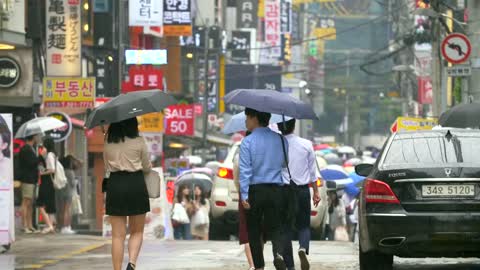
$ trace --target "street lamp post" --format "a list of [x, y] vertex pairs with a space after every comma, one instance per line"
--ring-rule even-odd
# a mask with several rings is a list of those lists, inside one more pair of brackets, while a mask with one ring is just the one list
[[205, 165], [207, 156], [207, 144], [208, 146], [207, 140], [208, 118], [208, 72], [209, 66], [208, 62], [209, 52], [209, 29], [208, 25], [205, 25], [205, 29], [204, 60], [204, 82], [203, 105], [203, 111], [202, 144], [203, 149], [202, 154], [202, 161]]

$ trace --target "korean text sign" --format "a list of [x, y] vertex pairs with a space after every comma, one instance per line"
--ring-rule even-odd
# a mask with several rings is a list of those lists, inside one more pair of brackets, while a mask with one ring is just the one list
[[76, 108], [93, 108], [95, 101], [95, 78], [54, 78], [46, 77], [43, 82], [43, 103], [45, 108], [63, 108], [67, 107]]
[[164, 27], [164, 36], [192, 36], [192, 31], [191, 0], [163, 0], [164, 6], [163, 5], [164, 14], [163, 23]]
[[281, 57], [281, 27], [280, 18], [281, 14], [280, 5], [280, 0], [265, 0], [265, 41], [267, 45], [273, 47], [270, 51], [272, 57]]
[[69, 76], [71, 77], [81, 76], [81, 17], [80, 0], [47, 0], [46, 20], [47, 60], [47, 76]]
[[162, 1], [154, 0], [129, 0], [129, 26], [162, 26], [163, 22], [163, 6]]
[[173, 135], [194, 136], [194, 122], [195, 118], [194, 109], [194, 105], [174, 105], [168, 107], [165, 111], [165, 117], [166, 121], [165, 134], [169, 135]]

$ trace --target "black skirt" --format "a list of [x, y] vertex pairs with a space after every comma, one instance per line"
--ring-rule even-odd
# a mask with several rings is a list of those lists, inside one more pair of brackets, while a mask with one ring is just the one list
[[142, 171], [133, 172], [121, 171], [111, 173], [106, 185], [106, 214], [112, 216], [131, 216], [144, 214], [150, 211], [149, 197], [143, 173]]
[[39, 207], [45, 207], [45, 211], [49, 214], [55, 214], [56, 212], [56, 208], [55, 191], [52, 179], [53, 175], [42, 175], [41, 178], [41, 183], [39, 186], [39, 190], [38, 197], [36, 201], [36, 205]]

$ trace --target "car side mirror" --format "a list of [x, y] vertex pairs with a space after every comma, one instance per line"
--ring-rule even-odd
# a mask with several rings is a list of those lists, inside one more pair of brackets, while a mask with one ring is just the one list
[[374, 166], [371, 164], [358, 164], [360, 165], [355, 166], [355, 172], [359, 175], [365, 177], [367, 177], [372, 171]]

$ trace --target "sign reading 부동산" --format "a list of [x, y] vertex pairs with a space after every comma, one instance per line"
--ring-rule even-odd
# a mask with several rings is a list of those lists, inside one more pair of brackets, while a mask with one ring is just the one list
[[66, 108], [80, 108], [85, 109], [94, 107], [95, 99], [95, 78], [55, 78], [45, 77], [43, 81], [43, 105], [45, 109], [53, 108], [57, 109]]
[[81, 19], [80, 0], [47, 0], [46, 15], [46, 20], [47, 60], [47, 76], [81, 76]]

